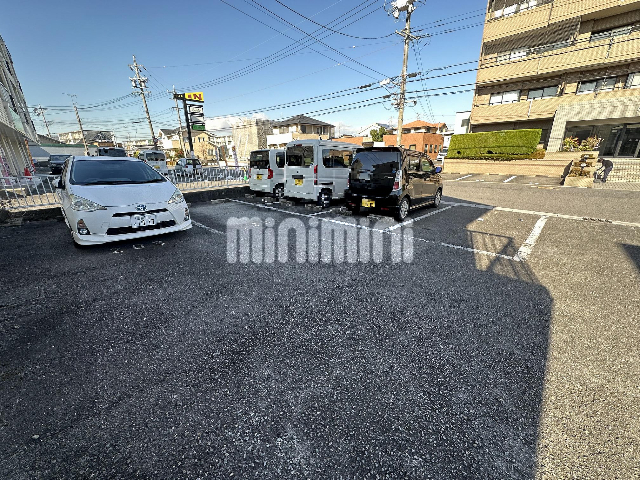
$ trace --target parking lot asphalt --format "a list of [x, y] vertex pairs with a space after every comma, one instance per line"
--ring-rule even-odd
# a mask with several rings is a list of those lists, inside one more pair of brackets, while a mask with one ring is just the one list
[[[640, 196], [631, 192], [605, 192], [446, 182], [444, 203], [437, 209], [414, 210], [404, 226], [387, 217], [356, 218], [344, 215], [337, 204], [328, 211], [264, 203], [258, 198], [192, 206], [192, 231], [78, 250], [74, 248], [64, 222], [46, 221], [0, 228], [0, 260], [5, 278], [0, 296], [0, 478], [638, 478], [640, 442], [639, 344], [640, 296]], [[298, 245], [293, 234], [279, 235], [283, 222], [306, 229], [343, 226], [345, 232], [379, 235], [386, 250], [379, 262], [320, 261], [270, 260], [229, 263], [226, 232], [230, 219], [256, 227], [269, 227], [291, 253]], [[413, 237], [411, 257], [395, 264], [389, 248], [394, 240]]]

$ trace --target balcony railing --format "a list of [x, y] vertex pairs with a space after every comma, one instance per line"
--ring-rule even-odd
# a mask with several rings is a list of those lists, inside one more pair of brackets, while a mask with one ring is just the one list
[[565, 46], [560, 44], [555, 47], [546, 51], [543, 47], [528, 49], [526, 54], [507, 60], [496, 55], [481, 59], [477, 82], [479, 83], [528, 77], [577, 69], [595, 67], [599, 65], [640, 60], [640, 32], [624, 37], [617, 37], [606, 41], [590, 42], [588, 38], [577, 40]]
[[554, 0], [522, 0], [515, 2], [512, 0], [496, 0], [493, 4], [489, 11], [487, 21], [497, 20], [502, 18], [506, 18], [522, 12], [527, 11], [546, 4], [553, 3]]

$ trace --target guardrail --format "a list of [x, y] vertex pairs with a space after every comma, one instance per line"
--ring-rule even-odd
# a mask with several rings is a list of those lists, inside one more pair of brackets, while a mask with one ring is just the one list
[[59, 205], [60, 201], [59, 197], [56, 191], [56, 186], [60, 177], [52, 175], [35, 175], [30, 177], [23, 176], [17, 177], [0, 177], [0, 209], [28, 209]]
[[183, 192], [231, 185], [248, 184], [246, 168], [225, 168], [213, 167], [194, 171], [192, 170], [184, 171], [186, 170], [170, 170], [166, 177], [176, 185]]
[[[15, 210], [27, 210], [60, 205], [60, 199], [56, 189], [60, 175], [35, 175], [30, 177], [25, 176], [11, 177], [0, 177], [0, 209]], [[183, 192], [209, 189], [227, 186], [248, 184], [247, 171], [243, 168], [221, 168], [215, 167], [194, 171], [176, 171], [172, 170], [165, 176]]]

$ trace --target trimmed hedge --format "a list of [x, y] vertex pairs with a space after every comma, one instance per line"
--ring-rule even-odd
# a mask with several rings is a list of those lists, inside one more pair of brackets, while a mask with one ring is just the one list
[[530, 158], [536, 151], [541, 138], [542, 131], [538, 129], [525, 129], [521, 130], [510, 130], [491, 132], [453, 135], [446, 158], [454, 159], [481, 158], [502, 159], [509, 159], [514, 156], [521, 158]]
[[[494, 154], [472, 155], [468, 155], [462, 158], [466, 160], [487, 160], [506, 161], [517, 160], [540, 159], [544, 159], [547, 150], [542, 149], [538, 149], [531, 154]], [[455, 157], [447, 155], [447, 159], [456, 159], [459, 157]]]

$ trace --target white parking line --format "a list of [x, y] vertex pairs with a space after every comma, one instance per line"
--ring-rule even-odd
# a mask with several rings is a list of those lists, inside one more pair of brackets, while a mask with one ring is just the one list
[[308, 215], [312, 216], [316, 216], [333, 212], [335, 210], [331, 209], [329, 210], [324, 210], [316, 213], [310, 214]]
[[600, 222], [608, 224], [633, 227], [640, 227], [640, 223], [625, 222], [612, 220], [577, 216], [553, 213], [532, 211], [526, 210], [501, 207], [471, 203], [459, 202], [449, 202], [444, 200], [440, 203], [455, 206], [465, 206], [475, 208], [525, 214], [529, 215], [542, 216], [567, 219], [581, 221], [585, 221]]
[[207, 226], [199, 223], [192, 220], [192, 225], [202, 228], [210, 232], [221, 235], [226, 235], [225, 233]]
[[517, 176], [513, 176], [503, 181], [503, 183], [507, 183], [516, 178], [517, 178]]
[[427, 214], [417, 217], [411, 219], [406, 221], [387, 228], [385, 231], [391, 231], [411, 224], [417, 221], [434, 215], [445, 211], [453, 207], [452, 206], [448, 206], [443, 208], [437, 209]]
[[454, 181], [458, 181], [472, 176], [472, 174], [470, 174], [465, 176], [452, 180]]
[[[471, 248], [437, 241], [424, 239], [413, 236], [413, 239], [420, 242], [443, 246], [443, 247], [466, 251], [492, 257], [502, 258], [513, 261], [520, 261], [514, 257], [496, 253]], [[318, 221], [328, 222], [379, 232], [391, 235], [404, 235], [401, 233], [395, 233], [388, 228], [383, 230], [373, 228], [332, 219], [319, 217]], [[280, 212], [282, 213], [310, 218], [314, 218], [312, 214], [304, 214], [253, 203], [230, 198], [230, 201], [238, 203]], [[451, 207], [440, 209], [418, 218], [412, 220], [415, 221], [421, 218], [429, 216]], [[393, 227], [402, 226], [402, 223]]]
[[536, 223], [529, 236], [525, 241], [525, 242], [520, 248], [514, 258], [516, 260], [525, 261], [531, 253], [542, 231], [549, 217], [543, 216]]

